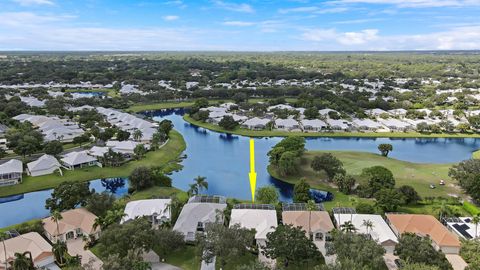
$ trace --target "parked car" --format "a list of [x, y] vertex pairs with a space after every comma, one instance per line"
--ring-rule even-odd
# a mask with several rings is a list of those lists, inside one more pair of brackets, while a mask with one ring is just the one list
[[440, 180], [440, 184], [439, 182], [440, 185], [445, 185], [445, 181], [444, 180]]
[[433, 184], [430, 184], [430, 189], [435, 189], [437, 187]]

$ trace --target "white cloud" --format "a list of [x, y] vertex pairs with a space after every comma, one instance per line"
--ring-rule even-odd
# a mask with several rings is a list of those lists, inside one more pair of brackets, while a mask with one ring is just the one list
[[240, 26], [238, 27], [252, 26], [256, 24], [254, 22], [240, 21], [227, 21], [223, 22], [224, 25], [231, 26]]
[[12, 27], [19, 26], [19, 27], [24, 26], [26, 27], [40, 25], [46, 23], [63, 21], [75, 18], [75, 16], [65, 15], [40, 15], [30, 12], [4, 12], [0, 14], [0, 26], [5, 25], [3, 26], [8, 26]]
[[232, 11], [239, 12], [249, 13], [253, 13], [254, 11], [253, 7], [248, 4], [244, 3], [234, 3], [226, 2], [219, 0], [212, 1], [217, 7]]
[[377, 29], [366, 29], [355, 32], [339, 32], [334, 29], [309, 29], [304, 31], [300, 38], [306, 41], [311, 41], [314, 45], [313, 49], [320, 50], [471, 50], [480, 48], [480, 25], [456, 27], [440, 32], [436, 32], [427, 34], [401, 35], [381, 35]]
[[169, 21], [174, 21], [179, 19], [181, 17], [174, 15], [169, 15], [161, 17], [164, 19], [162, 20]]
[[40, 5], [54, 5], [54, 2], [50, 0], [12, 0], [12, 1], [17, 3], [23, 6]]
[[441, 7], [455, 7], [476, 6], [480, 5], [480, 0], [336, 0], [329, 3], [334, 3], [347, 4], [352, 3], [375, 4], [394, 5], [402, 8], [418, 8]]

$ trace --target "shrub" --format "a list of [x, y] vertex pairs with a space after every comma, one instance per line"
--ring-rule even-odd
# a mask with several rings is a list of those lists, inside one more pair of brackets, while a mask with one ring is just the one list
[[463, 209], [469, 213], [473, 216], [480, 214], [480, 209], [473, 204], [469, 202], [465, 201], [463, 204]]

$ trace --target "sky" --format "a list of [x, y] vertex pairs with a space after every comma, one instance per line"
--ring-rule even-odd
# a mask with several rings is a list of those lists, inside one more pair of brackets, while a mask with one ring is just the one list
[[67, 51], [109, 50], [115, 51], [319, 51], [462, 50], [480, 49], [480, 0], [326, 0], [322, 1], [300, 0], [200, 0], [196, 1], [178, 0], [145, 0], [141, 1], [125, 0], [0, 0], [0, 51], [20, 50]]

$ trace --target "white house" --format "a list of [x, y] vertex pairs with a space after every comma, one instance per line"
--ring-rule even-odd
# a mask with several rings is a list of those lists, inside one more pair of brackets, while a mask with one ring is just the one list
[[326, 117], [328, 116], [330, 112], [334, 112], [338, 114], [339, 112], [335, 110], [327, 108], [325, 109], [323, 109], [319, 110], [319, 114], [322, 116]]
[[453, 232], [461, 238], [468, 240], [474, 239], [478, 238], [478, 237], [480, 233], [480, 224], [474, 224], [472, 221], [472, 217], [455, 217], [453, 218], [446, 218], [445, 221], [449, 230]]
[[300, 130], [300, 126], [298, 122], [294, 119], [289, 118], [287, 119], [276, 119], [275, 121], [275, 125], [276, 129], [279, 129], [287, 131], [296, 130]]
[[[380, 215], [358, 214], [334, 214], [335, 221], [338, 228], [341, 228], [341, 225], [345, 224], [346, 222], [350, 222], [355, 226], [355, 233], [368, 234], [389, 253], [393, 254], [395, 246], [398, 242], [397, 237], [386, 222]], [[366, 226], [366, 222], [370, 222], [372, 226], [371, 228]]]
[[312, 132], [317, 132], [322, 130], [328, 127], [328, 126], [324, 121], [317, 119], [310, 120], [306, 119], [302, 120], [301, 119], [301, 123], [305, 132], [314, 131]]
[[295, 108], [289, 105], [283, 104], [279, 104], [277, 105], [276, 105], [268, 107], [268, 111], [277, 110], [275, 109], [286, 110], [292, 110]]
[[[123, 154], [133, 155], [135, 147], [141, 144], [143, 144], [142, 143], [131, 141], [118, 141], [110, 140], [106, 142], [106, 146], [111, 149], [115, 152]], [[149, 145], [144, 144], [145, 148], [149, 150]]]
[[398, 116], [402, 117], [406, 115], [407, 114], [407, 110], [402, 108], [398, 108], [400, 109], [396, 109], [388, 110], [387, 112], [392, 115], [394, 116]]
[[254, 117], [245, 121], [242, 125], [242, 127], [253, 130], [258, 130], [265, 129], [267, 124], [271, 121], [270, 119]]
[[367, 110], [364, 112], [368, 115], [378, 117], [383, 114], [387, 114], [389, 115], [390, 113], [382, 109], [376, 108], [374, 109]]
[[385, 126], [392, 130], [399, 131], [407, 131], [407, 130], [412, 128], [413, 127], [412, 124], [393, 118], [385, 119], [379, 118], [378, 121]]
[[96, 158], [103, 157], [108, 152], [109, 148], [108, 147], [104, 147], [94, 146], [92, 148], [88, 150], [88, 154], [91, 156], [98, 157]]
[[125, 208], [124, 212], [125, 216], [122, 217], [121, 224], [128, 221], [140, 217], [148, 217], [154, 226], [155, 225], [161, 224], [170, 220], [171, 218], [171, 211], [170, 209], [171, 199], [150, 199], [148, 200], [140, 200], [128, 202]]
[[371, 131], [375, 131], [384, 127], [379, 123], [373, 120], [366, 118], [368, 119], [353, 119], [352, 123], [358, 130]]
[[23, 168], [23, 164], [20, 160], [12, 159], [0, 165], [0, 186], [14, 185], [17, 184], [21, 183], [22, 179]]
[[97, 159], [95, 157], [88, 155], [87, 151], [80, 151], [78, 152], [71, 152], [67, 154], [65, 154], [61, 160], [62, 163], [65, 168], [69, 170], [73, 170], [77, 168], [80, 168], [93, 166], [98, 165]]
[[333, 119], [326, 119], [326, 122], [332, 130], [340, 130], [345, 131], [349, 129], [351, 125], [351, 123], [345, 120], [340, 120], [342, 119], [337, 120]]
[[27, 174], [28, 174], [35, 177], [36, 176], [46, 175], [51, 174], [58, 170], [62, 175], [61, 166], [57, 159], [53, 156], [45, 154], [36, 160], [27, 164]]

